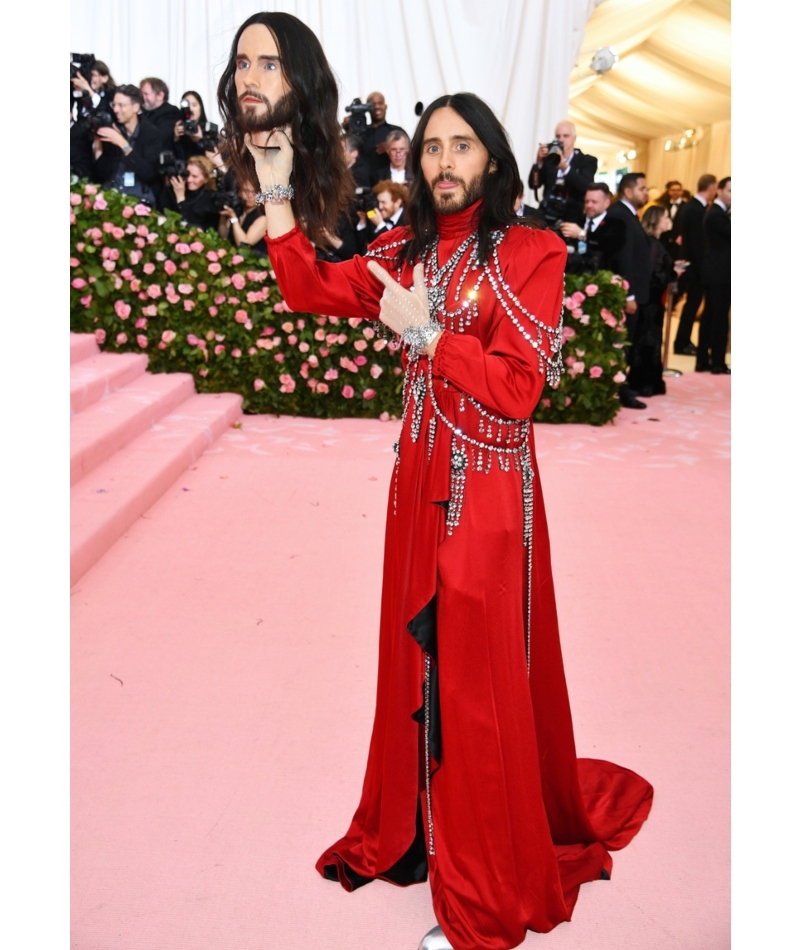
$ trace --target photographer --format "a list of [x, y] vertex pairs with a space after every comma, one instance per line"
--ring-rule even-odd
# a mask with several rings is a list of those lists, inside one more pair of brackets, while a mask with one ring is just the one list
[[[231, 195], [232, 204], [223, 204], [219, 216], [219, 234], [224, 239], [229, 239], [237, 247], [244, 245], [252, 249], [257, 256], [266, 258], [266, 245], [264, 240], [266, 232], [266, 219], [263, 207], [256, 204], [256, 193], [252, 184], [248, 180], [239, 188], [238, 201]], [[218, 200], [225, 200], [226, 194], [217, 192]]]
[[[593, 181], [597, 168], [597, 160], [594, 156], [586, 155], [574, 147], [577, 130], [572, 122], [565, 120], [558, 123], [554, 135], [554, 141], [548, 144], [540, 144], [536, 161], [529, 174], [528, 185], [534, 192], [539, 203], [536, 216], [545, 222], [546, 226], [559, 233], [561, 222], [581, 223], [584, 219], [584, 199], [588, 185]], [[541, 201], [539, 197], [539, 188], [543, 189]]]
[[387, 148], [386, 141], [390, 133], [394, 131], [405, 132], [402, 128], [390, 124], [386, 122], [387, 105], [383, 94], [379, 92], [372, 92], [367, 98], [367, 103], [370, 107], [371, 123], [359, 135], [363, 145], [363, 156], [369, 168], [370, 178], [372, 182], [384, 180], [390, 177], [390, 161]]
[[169, 177], [170, 192], [168, 190], [166, 207], [179, 212], [187, 223], [208, 230], [217, 228], [219, 220], [220, 210], [215, 203], [213, 193], [216, 189], [216, 182], [213, 165], [206, 156], [193, 156], [187, 161], [185, 176], [177, 175]]
[[190, 90], [181, 96], [180, 107], [183, 116], [175, 123], [174, 132], [175, 153], [186, 161], [193, 156], [203, 156], [210, 151], [214, 151], [218, 144], [217, 126], [208, 122], [205, 112], [203, 101], [197, 92]]
[[142, 107], [142, 96], [139, 88], [133, 85], [122, 85], [117, 88], [113, 97], [112, 108], [115, 119], [113, 125], [96, 128], [94, 143], [95, 178], [105, 188], [113, 188], [152, 205], [155, 200], [153, 188], [158, 173], [159, 139], [157, 132], [140, 121], [140, 111]]
[[[111, 112], [111, 104], [116, 87], [115, 83], [108, 67], [104, 62], [92, 58], [88, 55], [77, 58], [81, 63], [81, 68], [72, 68], [71, 83], [73, 90], [73, 98], [77, 101], [78, 106], [76, 118], [80, 120], [100, 111]], [[89, 63], [89, 79], [84, 74]]]
[[584, 200], [585, 222], [581, 225], [571, 222], [563, 222], [560, 226], [560, 233], [567, 243], [569, 253], [566, 270], [572, 273], [595, 273], [602, 269], [610, 269], [610, 262], [622, 247], [625, 240], [625, 227], [623, 221], [615, 218], [609, 218], [607, 213], [611, 202], [610, 188], [603, 182], [593, 182], [588, 185]]

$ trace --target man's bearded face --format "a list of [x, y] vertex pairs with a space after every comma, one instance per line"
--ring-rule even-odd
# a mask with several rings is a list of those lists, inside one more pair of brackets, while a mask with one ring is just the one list
[[442, 107], [433, 112], [425, 129], [420, 160], [421, 171], [431, 192], [435, 209], [440, 213], [446, 214], [457, 213], [472, 204], [484, 194], [486, 179], [492, 164], [491, 156], [474, 131], [451, 107]]
[[252, 91], [246, 91], [237, 99], [238, 111], [237, 122], [241, 130], [245, 133], [252, 133], [266, 132], [289, 125], [298, 114], [299, 109], [296, 97], [291, 91], [285, 94], [272, 106], [264, 96]]

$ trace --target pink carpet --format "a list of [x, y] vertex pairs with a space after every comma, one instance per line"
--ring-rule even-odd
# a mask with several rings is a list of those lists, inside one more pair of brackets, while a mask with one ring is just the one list
[[[433, 921], [427, 884], [402, 890], [378, 881], [350, 895], [318, 877], [312, 865], [323, 848], [345, 831], [358, 799], [373, 712], [383, 526], [397, 424], [358, 420], [328, 421], [260, 416], [226, 432], [73, 588], [72, 948], [86, 950], [413, 950]], [[656, 786], [652, 815], [630, 847], [616, 855], [612, 880], [584, 886], [572, 921], [524, 943], [563, 950], [720, 950], [729, 946], [729, 468], [730, 378], [688, 375], [667, 382], [669, 395], [649, 400], [647, 412], [624, 410], [614, 426], [538, 426], [536, 437], [551, 536], [563, 644], [579, 754], [610, 759], [636, 770]]]

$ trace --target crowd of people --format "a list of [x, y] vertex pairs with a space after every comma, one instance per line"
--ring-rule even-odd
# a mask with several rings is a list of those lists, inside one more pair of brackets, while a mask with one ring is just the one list
[[[695, 371], [730, 375], [726, 360], [730, 321], [730, 176], [719, 181], [713, 174], [701, 174], [694, 195], [678, 181], [669, 181], [661, 195], [651, 199], [644, 173], [632, 172], [622, 175], [613, 194], [607, 183], [596, 181], [598, 160], [576, 148], [577, 129], [571, 121], [558, 122], [552, 142], [540, 145], [526, 182], [536, 197], [536, 206], [525, 205], [520, 181], [516, 213], [557, 233], [567, 245], [567, 272], [592, 274], [603, 268], [621, 275], [629, 284], [626, 306], [628, 379], [618, 393], [624, 407], [646, 409], [641, 399], [665, 393], [662, 361], [665, 300], [683, 301], [673, 352], [696, 357]], [[264, 257], [266, 223], [251, 183], [235, 180], [217, 126], [208, 121], [201, 95], [192, 89], [182, 93], [179, 107], [171, 103], [165, 81], [148, 76], [137, 84], [116, 84], [105, 62], [73, 63], [71, 111], [71, 174], [119, 190], [159, 208], [177, 210], [189, 224], [212, 230]], [[326, 232], [327, 244], [317, 244], [317, 256], [335, 262], [365, 253], [370, 243], [388, 229], [404, 224], [410, 180], [410, 137], [404, 129], [388, 122], [386, 97], [375, 90], [357, 110], [351, 106], [341, 123], [341, 144], [352, 187], [348, 209], [340, 214], [335, 233]], [[700, 313], [697, 344], [690, 338]]]

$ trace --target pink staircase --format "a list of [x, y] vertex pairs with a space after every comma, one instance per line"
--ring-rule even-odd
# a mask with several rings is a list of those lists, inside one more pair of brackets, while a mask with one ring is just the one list
[[71, 584], [75, 583], [147, 509], [151, 507], [175, 481], [241, 414], [241, 396], [232, 394], [196, 394], [191, 374], [147, 374], [147, 355], [101, 353], [92, 335], [70, 335], [71, 384]]

